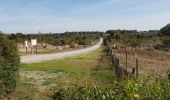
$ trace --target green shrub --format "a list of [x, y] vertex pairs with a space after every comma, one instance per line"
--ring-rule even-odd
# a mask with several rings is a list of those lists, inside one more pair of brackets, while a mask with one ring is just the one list
[[18, 77], [18, 73], [20, 62], [19, 56], [17, 50], [16, 45], [14, 44], [6, 38], [1, 35], [0, 38], [0, 99], [4, 98], [9, 94], [14, 91], [14, 90], [16, 86], [16, 82]]
[[170, 38], [164, 37], [161, 39], [162, 43], [163, 44], [158, 44], [154, 46], [155, 49], [169, 52], [170, 50]]
[[115, 81], [115, 82], [112, 83], [105, 86], [96, 86], [92, 85], [85, 83], [87, 84], [81, 83], [83, 84], [76, 84], [72, 87], [68, 88], [63, 88], [57, 89], [53, 97], [53, 99], [74, 100], [169, 100], [170, 98], [170, 80], [166, 79], [160, 79], [162, 78], [151, 81], [153, 82], [148, 82], [151, 80], [139, 80], [141, 81], [131, 80], [131, 79], [120, 82]]
[[128, 45], [129, 46], [134, 47], [132, 48], [140, 47], [143, 41], [143, 39], [142, 38], [138, 38], [134, 36], [135, 37], [128, 37], [124, 38], [123, 43]]
[[160, 29], [160, 34], [164, 36], [170, 36], [170, 24], [167, 24], [167, 25]]

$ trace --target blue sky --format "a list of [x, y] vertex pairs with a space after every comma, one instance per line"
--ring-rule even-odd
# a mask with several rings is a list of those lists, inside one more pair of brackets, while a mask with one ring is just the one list
[[170, 23], [170, 0], [0, 0], [0, 30], [7, 33], [14, 32], [22, 32], [26, 33], [33, 32], [35, 33], [39, 31], [42, 32], [55, 32], [76, 31], [105, 31], [111, 29], [135, 29], [140, 30], [159, 29], [166, 24]]

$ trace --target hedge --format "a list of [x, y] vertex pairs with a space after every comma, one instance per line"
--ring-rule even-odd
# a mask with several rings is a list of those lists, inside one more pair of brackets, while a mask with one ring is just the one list
[[8, 94], [12, 93], [15, 89], [16, 88], [16, 84], [18, 76], [18, 72], [20, 64], [20, 60], [17, 50], [16, 45], [14, 43], [3, 36], [1, 34], [0, 39], [0, 99], [5, 98], [6, 98]]

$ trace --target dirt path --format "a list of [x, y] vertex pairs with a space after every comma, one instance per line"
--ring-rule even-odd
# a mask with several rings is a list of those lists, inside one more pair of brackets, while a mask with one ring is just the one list
[[37, 63], [38, 62], [51, 60], [56, 59], [67, 57], [72, 56], [74, 56], [87, 53], [93, 51], [97, 49], [102, 45], [103, 41], [102, 37], [101, 39], [100, 37], [100, 41], [95, 45], [91, 47], [84, 49], [77, 50], [73, 51], [69, 51], [60, 53], [48, 54], [41, 54], [35, 55], [21, 56], [21, 63]]

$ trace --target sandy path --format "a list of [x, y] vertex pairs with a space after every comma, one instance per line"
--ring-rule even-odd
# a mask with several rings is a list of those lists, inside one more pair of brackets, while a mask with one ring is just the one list
[[48, 54], [41, 54], [35, 55], [21, 56], [21, 63], [36, 63], [38, 62], [51, 60], [56, 59], [67, 57], [72, 56], [74, 56], [87, 53], [93, 51], [97, 49], [102, 45], [103, 41], [102, 37], [101, 39], [100, 37], [100, 41], [95, 45], [91, 47], [83, 49], [71, 51], [64, 52], [60, 53]]

